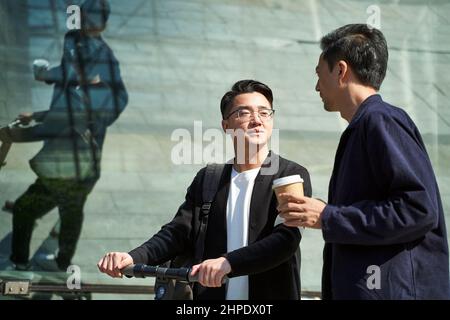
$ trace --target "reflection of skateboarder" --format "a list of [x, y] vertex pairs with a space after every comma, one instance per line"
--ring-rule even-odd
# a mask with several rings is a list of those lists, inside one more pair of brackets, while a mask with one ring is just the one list
[[101, 153], [107, 127], [115, 121], [126, 106], [128, 96], [120, 75], [119, 64], [112, 51], [101, 36], [101, 32], [105, 29], [110, 10], [107, 0], [87, 0], [81, 5], [82, 29], [69, 31], [65, 36], [63, 57], [59, 66], [48, 69], [45, 63], [35, 71], [35, 78], [55, 86], [52, 101], [48, 111], [30, 114], [24, 113], [19, 117], [23, 124], [35, 119], [39, 123], [22, 133], [26, 139], [44, 140], [43, 148], [29, 162], [38, 179], [13, 203], [13, 228], [11, 261], [19, 268], [27, 267], [29, 256], [29, 248], [34, 222], [54, 208], [58, 206], [61, 223], [58, 254], [55, 260], [35, 261], [48, 270], [65, 270], [71, 263], [81, 231], [84, 205], [89, 194], [100, 176], [100, 165]]

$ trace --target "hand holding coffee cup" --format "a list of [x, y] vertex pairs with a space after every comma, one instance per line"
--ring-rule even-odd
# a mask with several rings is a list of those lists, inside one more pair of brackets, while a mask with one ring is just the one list
[[[284, 188], [277, 190], [278, 188], [274, 186], [273, 187], [276, 193], [279, 204], [277, 208], [279, 212], [275, 224], [282, 223], [289, 227], [305, 227], [317, 229], [322, 229], [322, 215], [326, 205], [324, 201], [317, 199], [308, 197], [303, 195], [303, 184], [301, 190], [298, 186], [294, 188], [295, 183], [290, 183]], [[299, 185], [298, 181], [296, 184]]]
[[33, 68], [34, 78], [39, 81], [41, 81], [45, 80], [45, 74], [47, 71], [50, 65], [48, 61], [44, 59], [35, 59], [33, 63]]
[[286, 199], [281, 199], [278, 195], [285, 193], [292, 194], [295, 196], [302, 197], [304, 196], [303, 183], [304, 182], [300, 175], [292, 175], [277, 179], [273, 181], [272, 189], [274, 190], [275, 194], [280, 205], [284, 203]]
[[[303, 183], [304, 182], [300, 175], [292, 175], [273, 180], [272, 188], [274, 191], [278, 201], [279, 205], [281, 205], [287, 202], [287, 198], [280, 198], [279, 194], [291, 194], [295, 196], [302, 197], [304, 196]], [[274, 224], [277, 225], [285, 221], [278, 215]]]

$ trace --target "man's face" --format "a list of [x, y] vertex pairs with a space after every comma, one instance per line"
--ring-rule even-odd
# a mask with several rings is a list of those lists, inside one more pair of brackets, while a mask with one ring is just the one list
[[273, 127], [273, 117], [267, 115], [272, 113], [272, 106], [263, 94], [256, 92], [237, 95], [234, 99], [230, 110], [227, 115], [228, 119], [222, 121], [223, 130], [231, 129], [235, 131], [241, 130], [246, 145], [251, 144], [261, 146], [266, 145], [271, 136]]
[[330, 70], [327, 61], [323, 59], [321, 54], [318, 64], [316, 68], [316, 73], [318, 77], [317, 83], [315, 89], [320, 95], [324, 104], [325, 110], [330, 111], [338, 111], [337, 108], [338, 103], [337, 98], [337, 92], [339, 80], [339, 69], [336, 65], [331, 72]]

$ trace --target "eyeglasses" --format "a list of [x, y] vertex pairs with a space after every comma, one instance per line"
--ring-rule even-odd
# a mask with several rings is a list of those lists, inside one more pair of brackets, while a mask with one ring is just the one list
[[269, 120], [273, 117], [275, 110], [273, 109], [262, 108], [257, 111], [252, 111], [246, 108], [239, 108], [229, 114], [225, 119], [226, 120], [230, 118], [233, 114], [237, 114], [237, 119], [238, 119], [244, 122], [250, 121], [252, 117], [255, 113], [258, 113], [259, 118], [263, 121], [265, 121]]

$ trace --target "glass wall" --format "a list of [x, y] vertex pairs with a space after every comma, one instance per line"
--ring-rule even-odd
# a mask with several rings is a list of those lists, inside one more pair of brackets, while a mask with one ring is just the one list
[[[86, 199], [81, 234], [72, 263], [79, 268], [68, 273], [51, 273], [36, 262], [52, 255], [58, 247], [59, 219], [56, 209], [38, 219], [34, 226], [30, 250], [31, 270], [14, 271], [9, 261], [13, 220], [8, 208], [0, 213], [0, 278], [24, 278], [39, 282], [67, 283], [69, 277], [80, 274], [82, 283], [97, 284], [151, 285], [154, 280], [112, 279], [98, 272], [96, 263], [107, 251], [128, 251], [145, 241], [171, 219], [184, 199], [186, 189], [199, 169], [212, 159], [205, 150], [211, 143], [206, 130], [221, 127], [220, 98], [239, 79], [256, 79], [269, 85], [274, 91], [275, 127], [279, 129], [279, 154], [305, 166], [311, 174], [314, 197], [327, 199], [328, 184], [340, 135], [347, 123], [336, 113], [325, 112], [315, 88], [316, 80], [315, 69], [320, 51], [318, 40], [326, 33], [346, 23], [373, 23], [381, 28], [388, 41], [390, 55], [387, 75], [380, 92], [385, 100], [406, 110], [422, 133], [437, 176], [447, 219], [450, 219], [450, 108], [448, 102], [450, 85], [450, 1], [386, 0], [375, 1], [347, 0], [275, 0], [253, 1], [231, 0], [110, 0], [111, 15], [102, 37], [115, 57], [111, 65], [120, 66], [120, 74], [128, 95], [128, 102], [123, 112], [116, 112], [106, 132], [101, 159], [101, 176]], [[0, 8], [0, 126], [5, 126], [21, 113], [47, 110], [54, 99], [54, 86], [35, 80], [32, 65], [35, 59], [47, 59], [51, 67], [60, 65], [67, 29], [75, 24], [74, 11], [66, 12], [70, 5], [79, 5], [82, 1], [56, 0], [1, 0]], [[0, 204], [18, 199], [37, 178], [28, 161], [42, 148], [42, 141], [13, 144], [7, 158], [7, 163], [0, 171]], [[320, 291], [323, 239], [320, 231], [305, 230], [302, 241], [302, 290]], [[92, 294], [92, 299], [115, 298], [152, 299], [152, 295], [122, 294]], [[181, 136], [189, 140], [191, 153], [185, 153], [183, 159], [176, 158]], [[34, 294], [26, 298], [60, 299], [64, 294]], [[227, 147], [216, 149], [215, 159], [227, 160]]]

